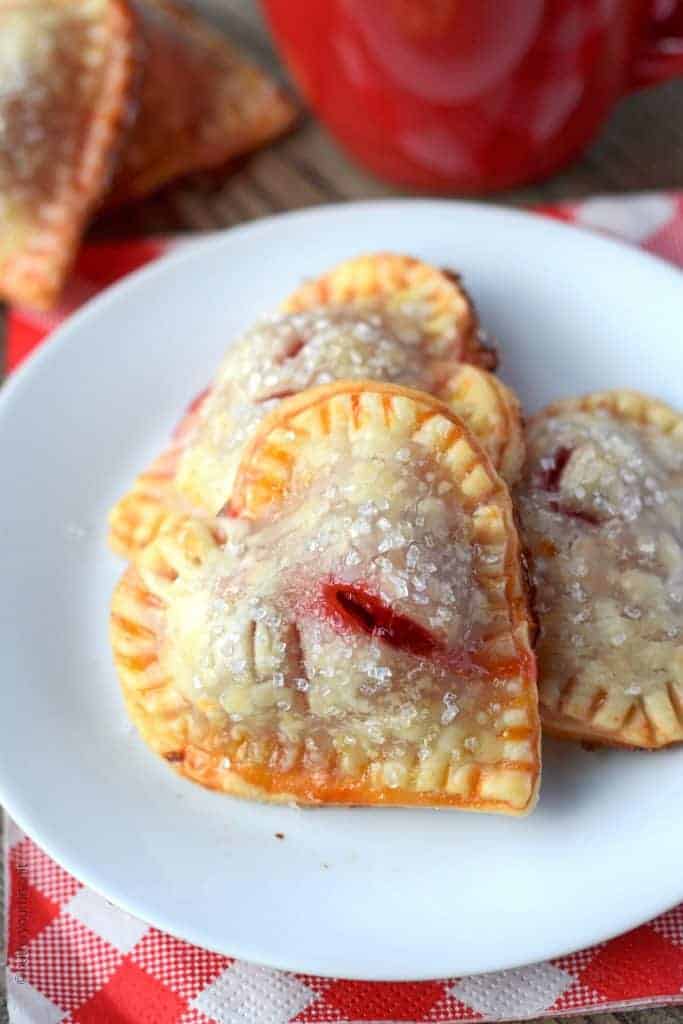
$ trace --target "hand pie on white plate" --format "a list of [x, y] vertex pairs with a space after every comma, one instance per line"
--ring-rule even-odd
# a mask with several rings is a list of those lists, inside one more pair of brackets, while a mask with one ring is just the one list
[[659, 401], [630, 391], [613, 391], [555, 403], [534, 418], [527, 429], [528, 461], [516, 497], [530, 560], [540, 631], [538, 647], [540, 705], [544, 728], [550, 733], [582, 740], [638, 747], [661, 747], [683, 738], [683, 417]]
[[[352, 260], [305, 287], [284, 304], [301, 310], [266, 317], [229, 350], [206, 400], [185, 425], [182, 434], [116, 505], [111, 518], [111, 546], [129, 558], [150, 541], [169, 515], [194, 509], [216, 514], [229, 499], [241, 451], [265, 416], [284, 398], [315, 385], [338, 379], [368, 378], [418, 387], [452, 402], [484, 444], [509, 483], [517, 475], [524, 451], [518, 404], [511, 392], [484, 370], [472, 366], [467, 374], [453, 353], [474, 355], [473, 344], [462, 339], [472, 335], [470, 300], [442, 272], [407, 257], [383, 254]], [[304, 298], [329, 299], [332, 305], [308, 307]]]
[[228, 793], [272, 801], [445, 806], [522, 815], [534, 805], [541, 772], [535, 671], [519, 547], [509, 492], [480, 445], [448, 407], [426, 394], [370, 380], [322, 386], [286, 400], [259, 426], [239, 465], [227, 515], [211, 521], [191, 517], [170, 521], [123, 576], [113, 599], [111, 636], [127, 708], [146, 742], [185, 776]]

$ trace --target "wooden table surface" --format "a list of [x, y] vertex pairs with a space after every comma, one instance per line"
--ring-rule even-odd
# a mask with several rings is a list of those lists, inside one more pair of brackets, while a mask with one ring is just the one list
[[[272, 213], [331, 202], [411, 194], [387, 186], [350, 162], [332, 139], [311, 116], [304, 116], [298, 128], [288, 137], [248, 159], [238, 168], [218, 174], [202, 175], [168, 188], [156, 197], [93, 225], [90, 237], [128, 237], [135, 234], [197, 232], [227, 227]], [[620, 103], [595, 143], [571, 166], [547, 182], [487, 197], [485, 201], [510, 204], [556, 201], [598, 193], [619, 193], [663, 189], [683, 189], [683, 80], [631, 95]], [[194, 0], [262, 65], [286, 81], [254, 0]], [[683, 1009], [661, 1009], [570, 1018], [580, 1024], [682, 1024]], [[8, 1020], [3, 994], [4, 978], [0, 969], [0, 1024]], [[0, 368], [2, 363], [2, 311], [0, 307]], [[0, 871], [0, 907], [2, 903], [2, 875]]]

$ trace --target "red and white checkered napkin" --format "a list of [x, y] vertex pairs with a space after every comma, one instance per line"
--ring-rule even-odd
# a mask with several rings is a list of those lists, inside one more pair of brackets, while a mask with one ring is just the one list
[[[64, 871], [14, 825], [7, 820], [6, 871], [8, 902], [8, 996], [12, 1024], [271, 1024], [382, 1021], [438, 1022], [516, 1019], [648, 1005], [683, 1002], [683, 904], [654, 921], [612, 941], [572, 955], [525, 968], [481, 976], [412, 983], [355, 982], [279, 972], [206, 951], [165, 934], [119, 910]], [[626, 198], [597, 198], [541, 210], [546, 214], [624, 238], [683, 267], [683, 195], [679, 194], [643, 194]], [[15, 310], [9, 318], [9, 366], [14, 368], [66, 313], [106, 284], [184, 242], [134, 242], [95, 246], [84, 249], [74, 273], [65, 309], [49, 318]]]

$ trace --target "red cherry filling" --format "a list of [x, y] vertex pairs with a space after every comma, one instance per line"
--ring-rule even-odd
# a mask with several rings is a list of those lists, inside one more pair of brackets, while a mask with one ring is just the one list
[[208, 396], [211, 390], [208, 386], [200, 392], [191, 402], [187, 409], [187, 415], [197, 412], [201, 407]]
[[298, 337], [293, 339], [287, 349], [283, 352], [278, 361], [281, 363], [289, 359], [295, 358], [302, 350], [306, 343], [305, 339]]
[[347, 626], [378, 638], [395, 648], [407, 651], [417, 656], [426, 657], [443, 650], [443, 645], [425, 628], [388, 606], [378, 597], [357, 586], [342, 583], [330, 582], [323, 585], [323, 598], [326, 610]]
[[554, 500], [549, 503], [551, 510], [558, 512], [570, 518], [576, 519], [591, 525], [599, 525], [601, 521], [596, 515], [588, 511], [571, 508]]
[[464, 679], [469, 677], [486, 678], [511, 678], [523, 672], [527, 673], [533, 670], [533, 659], [529, 668], [520, 657], [513, 657], [503, 661], [491, 659], [484, 643], [480, 650], [448, 650], [444, 643], [419, 624], [389, 607], [379, 598], [359, 586], [332, 581], [323, 585], [323, 598], [325, 610], [337, 622], [349, 628], [376, 637], [391, 646], [422, 658], [428, 658], [450, 673], [456, 674]]
[[[561, 483], [562, 475], [573, 453], [572, 449], [562, 446], [557, 449], [552, 458], [552, 464], [541, 471], [539, 478], [539, 487], [548, 492], [555, 493], [559, 491]], [[588, 511], [573, 508], [556, 500], [550, 500], [549, 506], [552, 511], [558, 512], [570, 518], [576, 519], [591, 525], [599, 525], [600, 519], [594, 514]]]
[[552, 464], [541, 471], [539, 482], [541, 489], [551, 492], [556, 492], [559, 490], [562, 474], [567, 465], [572, 454], [572, 449], [565, 447], [559, 447], [552, 456]]
[[261, 404], [265, 402], [277, 399], [281, 400], [292, 396], [298, 392], [292, 389], [282, 389], [282, 390], [269, 393], [260, 397], [256, 400], [256, 404]]
[[[277, 357], [276, 362], [281, 365], [288, 360], [295, 358], [303, 349], [308, 341], [301, 337], [296, 337], [291, 341], [286, 349]], [[257, 404], [259, 404], [276, 399], [284, 399], [298, 393], [292, 389], [282, 389], [260, 396], [257, 400]]]

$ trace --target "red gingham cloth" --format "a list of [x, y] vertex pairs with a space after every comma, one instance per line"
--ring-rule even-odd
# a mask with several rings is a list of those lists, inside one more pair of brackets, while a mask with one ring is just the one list
[[[411, 983], [356, 982], [280, 972], [209, 952], [174, 938], [126, 914], [70, 876], [6, 818], [7, 974], [10, 1019], [15, 1024], [266, 1024], [409, 1021], [416, 1022], [494, 1021], [683, 1002], [683, 904], [624, 936], [581, 952], [529, 967], [487, 975]], [[541, 213], [624, 238], [683, 267], [683, 192], [592, 199], [542, 209]], [[8, 367], [14, 368], [72, 308], [113, 280], [187, 242], [164, 240], [86, 246], [77, 264], [63, 310], [45, 317], [16, 309], [9, 314]]]

